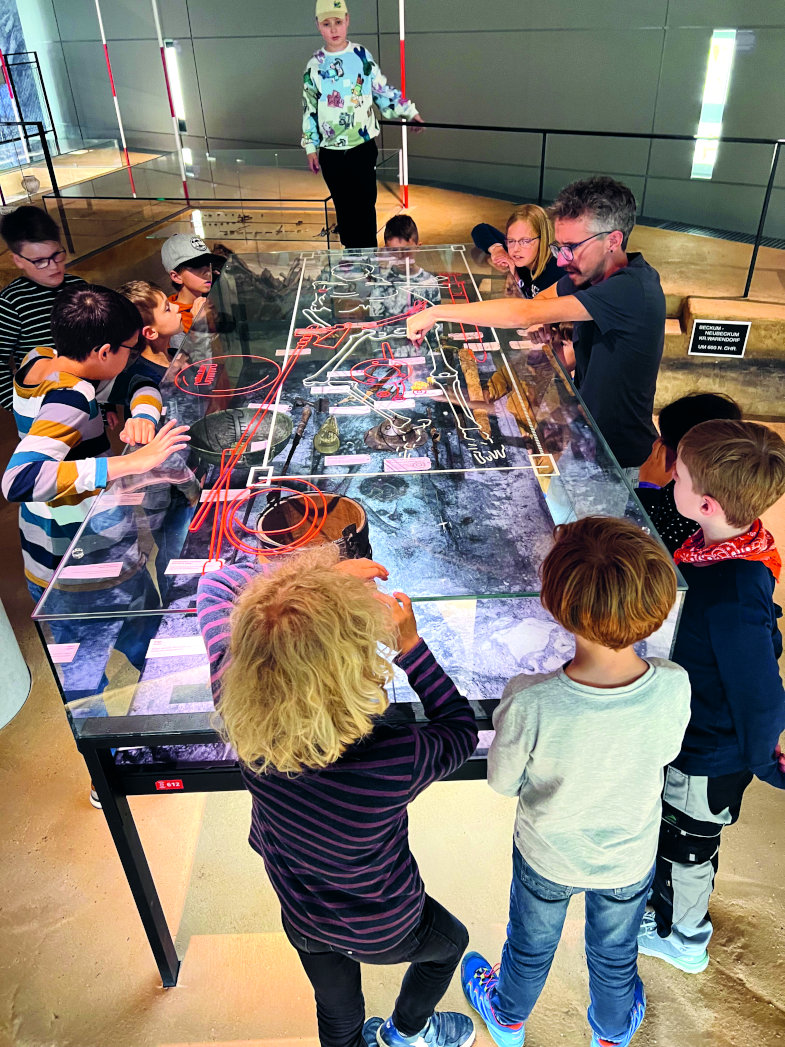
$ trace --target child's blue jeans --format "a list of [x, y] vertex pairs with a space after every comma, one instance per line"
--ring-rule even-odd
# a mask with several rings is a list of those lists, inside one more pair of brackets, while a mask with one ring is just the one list
[[[513, 876], [510, 898], [510, 915], [497, 986], [489, 998], [499, 1022], [515, 1024], [528, 1018], [545, 984], [562, 931], [570, 897], [584, 889], [557, 884], [537, 874], [513, 846]], [[637, 936], [654, 872], [653, 868], [642, 880], [634, 884], [614, 889], [585, 889], [585, 945], [589, 976], [591, 1004], [588, 1011], [589, 1024], [600, 1038], [619, 1041], [626, 1035], [637, 977]]]

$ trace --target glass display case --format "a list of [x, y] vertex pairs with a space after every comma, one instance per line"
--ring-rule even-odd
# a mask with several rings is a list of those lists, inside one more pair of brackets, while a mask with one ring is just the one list
[[[419, 346], [406, 340], [405, 314], [439, 301], [475, 301], [480, 296], [465, 247], [457, 245], [403, 251], [304, 251], [279, 254], [229, 253], [204, 312], [180, 346], [161, 387], [166, 418], [190, 425], [191, 446], [149, 475], [118, 481], [98, 496], [34, 615], [47, 647], [77, 743], [87, 761], [121, 854], [129, 835], [126, 796], [136, 793], [242, 787], [234, 756], [215, 731], [206, 654], [194, 613], [199, 577], [226, 564], [280, 556], [315, 542], [335, 542], [344, 556], [371, 556], [390, 570], [389, 589], [411, 595], [422, 636], [476, 709], [482, 742], [462, 775], [483, 776], [494, 708], [508, 679], [520, 672], [552, 671], [571, 656], [571, 640], [539, 604], [539, 567], [550, 546], [554, 525], [592, 514], [627, 516], [645, 529], [650, 526], [632, 490], [549, 347], [534, 347], [518, 333], [457, 324], [437, 325]], [[403, 674], [395, 673], [388, 716], [416, 720], [424, 715]], [[677, 605], [661, 629], [642, 645], [642, 653], [669, 656], [685, 586], [680, 579]], [[165, 983], [175, 984], [176, 958], [150, 936]], [[130, 880], [139, 873], [138, 854], [125, 864]]]

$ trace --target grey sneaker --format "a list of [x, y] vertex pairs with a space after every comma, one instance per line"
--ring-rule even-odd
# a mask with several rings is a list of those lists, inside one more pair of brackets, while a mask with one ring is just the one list
[[663, 938], [658, 933], [654, 912], [645, 912], [638, 936], [638, 949], [641, 954], [660, 958], [671, 965], [687, 973], [697, 974], [705, 970], [709, 962], [708, 950], [690, 949], [679, 944], [673, 940], [673, 935]]

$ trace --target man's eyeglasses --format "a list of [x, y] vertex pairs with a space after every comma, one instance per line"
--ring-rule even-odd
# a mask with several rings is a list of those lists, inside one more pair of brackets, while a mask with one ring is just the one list
[[559, 244], [555, 242], [549, 244], [549, 249], [554, 258], [558, 258], [560, 254], [567, 263], [574, 259], [575, 250], [587, 242], [601, 235], [608, 235], [616, 230], [607, 230], [598, 232], [577, 243]]
[[506, 241], [508, 247], [513, 247], [518, 246], [525, 247], [535, 242], [539, 241], [540, 237], [532, 237], [534, 238], [508, 239]]
[[66, 256], [66, 251], [61, 249], [48, 257], [32, 259], [20, 254], [20, 257], [34, 265], [37, 270], [43, 270], [47, 268], [52, 264], [56, 265], [62, 262]]

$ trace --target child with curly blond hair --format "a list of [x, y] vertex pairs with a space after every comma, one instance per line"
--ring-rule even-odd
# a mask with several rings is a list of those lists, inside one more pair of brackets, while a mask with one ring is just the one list
[[[325, 1047], [355, 1047], [376, 1042], [384, 1047], [467, 1047], [475, 1037], [471, 1018], [452, 1012], [434, 1013], [469, 941], [465, 926], [426, 893], [408, 841], [407, 806], [426, 786], [454, 772], [473, 752], [478, 738], [473, 713], [418, 634], [410, 599], [400, 592], [390, 596], [377, 592], [374, 579], [387, 579], [387, 569], [370, 560], [337, 561], [337, 549], [329, 546], [287, 557], [280, 565], [235, 565], [201, 577], [196, 608], [208, 651], [213, 691], [224, 734], [237, 751], [244, 781], [252, 797], [251, 845], [261, 856], [281, 905], [283, 928], [315, 990], [320, 1043]], [[360, 962], [378, 964], [410, 963], [391, 1017], [365, 1020]], [[399, 651], [395, 659], [423, 704], [428, 724], [385, 722], [391, 666], [378, 645]]]

